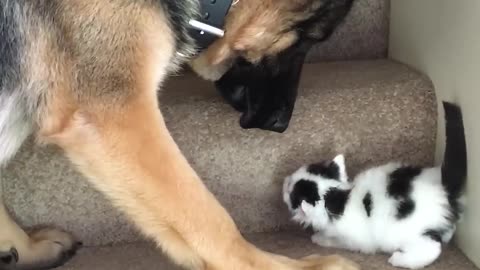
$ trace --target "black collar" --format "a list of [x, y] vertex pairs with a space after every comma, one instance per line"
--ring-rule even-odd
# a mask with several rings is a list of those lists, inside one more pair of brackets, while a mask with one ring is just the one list
[[189, 24], [190, 26], [190, 35], [194, 38], [198, 50], [202, 50], [208, 47], [216, 40], [224, 36], [224, 30], [223, 30], [225, 18], [232, 5], [233, 0], [199, 0], [200, 4], [200, 18], [190, 20]]

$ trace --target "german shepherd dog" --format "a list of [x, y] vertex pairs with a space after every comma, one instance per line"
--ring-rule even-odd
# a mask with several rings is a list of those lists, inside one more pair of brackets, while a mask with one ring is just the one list
[[[141, 0], [0, 0], [0, 165], [4, 165], [17, 151], [26, 138], [33, 134], [39, 143], [52, 144], [60, 147], [81, 173], [117, 207], [127, 215], [146, 237], [153, 239], [174, 262], [189, 269], [228, 270], [314, 270], [326, 269], [351, 270], [358, 269], [355, 263], [338, 256], [311, 256], [296, 260], [262, 251], [245, 240], [226, 211], [208, 190], [182, 154], [165, 126], [157, 99], [157, 90], [169, 73], [178, 69], [182, 63], [190, 63], [194, 70], [204, 78], [218, 81], [240, 57], [252, 65], [280, 54], [292, 46], [303, 36], [322, 32], [322, 20], [305, 29], [298, 26], [333, 8], [346, 8], [351, 0], [236, 0], [225, 18], [224, 35], [198, 54], [191, 30], [192, 19], [201, 16], [201, 3], [206, 2], [215, 3], [221, 0]], [[48, 269], [64, 264], [81, 244], [68, 233], [54, 228], [45, 228], [27, 233], [10, 218], [4, 205], [0, 202], [0, 269]]]

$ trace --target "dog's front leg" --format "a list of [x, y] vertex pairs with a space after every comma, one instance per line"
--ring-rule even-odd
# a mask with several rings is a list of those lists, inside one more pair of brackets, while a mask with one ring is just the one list
[[216, 268], [221, 261], [229, 269], [228, 264], [241, 264], [233, 261], [235, 257], [247, 261], [255, 254], [247, 254], [250, 248], [240, 235], [234, 223], [226, 212], [209, 192], [183, 156], [169, 134], [157, 106], [155, 92], [150, 93], [140, 93], [124, 107], [112, 108], [112, 106], [80, 106], [76, 109], [71, 110], [70, 115], [58, 115], [54, 112], [46, 118], [64, 119], [60, 129], [50, 134], [45, 134], [44, 138], [62, 147], [67, 155], [98, 189], [108, 196], [117, 207], [125, 212], [144, 234], [154, 239], [176, 262], [194, 269], [203, 269], [207, 264]]
[[[94, 186], [104, 193], [118, 208], [125, 212], [143, 233], [156, 241], [170, 257], [179, 264], [194, 269], [239, 270], [270, 270], [325, 269], [325, 259], [320, 259], [318, 268], [312, 267], [315, 263], [311, 260], [299, 262], [271, 255], [259, 250], [244, 240], [230, 216], [207, 189], [182, 154], [167, 130], [157, 105], [155, 92], [138, 92], [120, 106], [91, 102], [68, 109], [52, 110], [45, 119], [62, 119], [50, 121], [60, 123], [57, 129], [44, 134], [44, 138], [62, 147], [69, 158], [90, 180]], [[341, 265], [343, 260], [333, 264]]]

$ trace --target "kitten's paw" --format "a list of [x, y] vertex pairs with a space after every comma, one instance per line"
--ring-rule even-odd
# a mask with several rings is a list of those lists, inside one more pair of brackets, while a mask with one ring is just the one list
[[400, 251], [395, 251], [389, 259], [388, 262], [393, 266], [398, 268], [415, 269], [417, 268], [413, 267], [412, 267], [411, 263], [405, 253], [404, 253]]
[[388, 261], [388, 263], [395, 267], [399, 267], [401, 266], [404, 259], [403, 258], [403, 253], [399, 251], [395, 251], [391, 256]]
[[431, 264], [440, 256], [441, 252], [441, 243], [425, 238], [417, 241], [412, 244], [410, 248], [403, 248], [402, 252], [398, 251], [394, 252], [392, 256], [390, 257], [389, 262], [392, 266], [397, 267], [412, 269], [420, 269], [425, 267]]

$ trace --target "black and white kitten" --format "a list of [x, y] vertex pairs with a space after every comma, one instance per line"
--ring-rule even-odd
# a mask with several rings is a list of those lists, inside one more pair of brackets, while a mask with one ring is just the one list
[[434, 262], [441, 253], [442, 244], [450, 241], [455, 231], [462, 209], [461, 199], [466, 181], [467, 169], [467, 154], [462, 115], [460, 108], [453, 104], [444, 102], [447, 141], [444, 161], [442, 167], [428, 168], [415, 167], [393, 162], [385, 165], [368, 169], [360, 173], [350, 183], [347, 176], [344, 157], [340, 155], [331, 161], [323, 162], [302, 167], [293, 174], [285, 179], [283, 197], [296, 222], [312, 227], [315, 231], [311, 241], [322, 246], [341, 248], [368, 253], [382, 252], [393, 253], [388, 262], [396, 267], [415, 269], [422, 268]]

